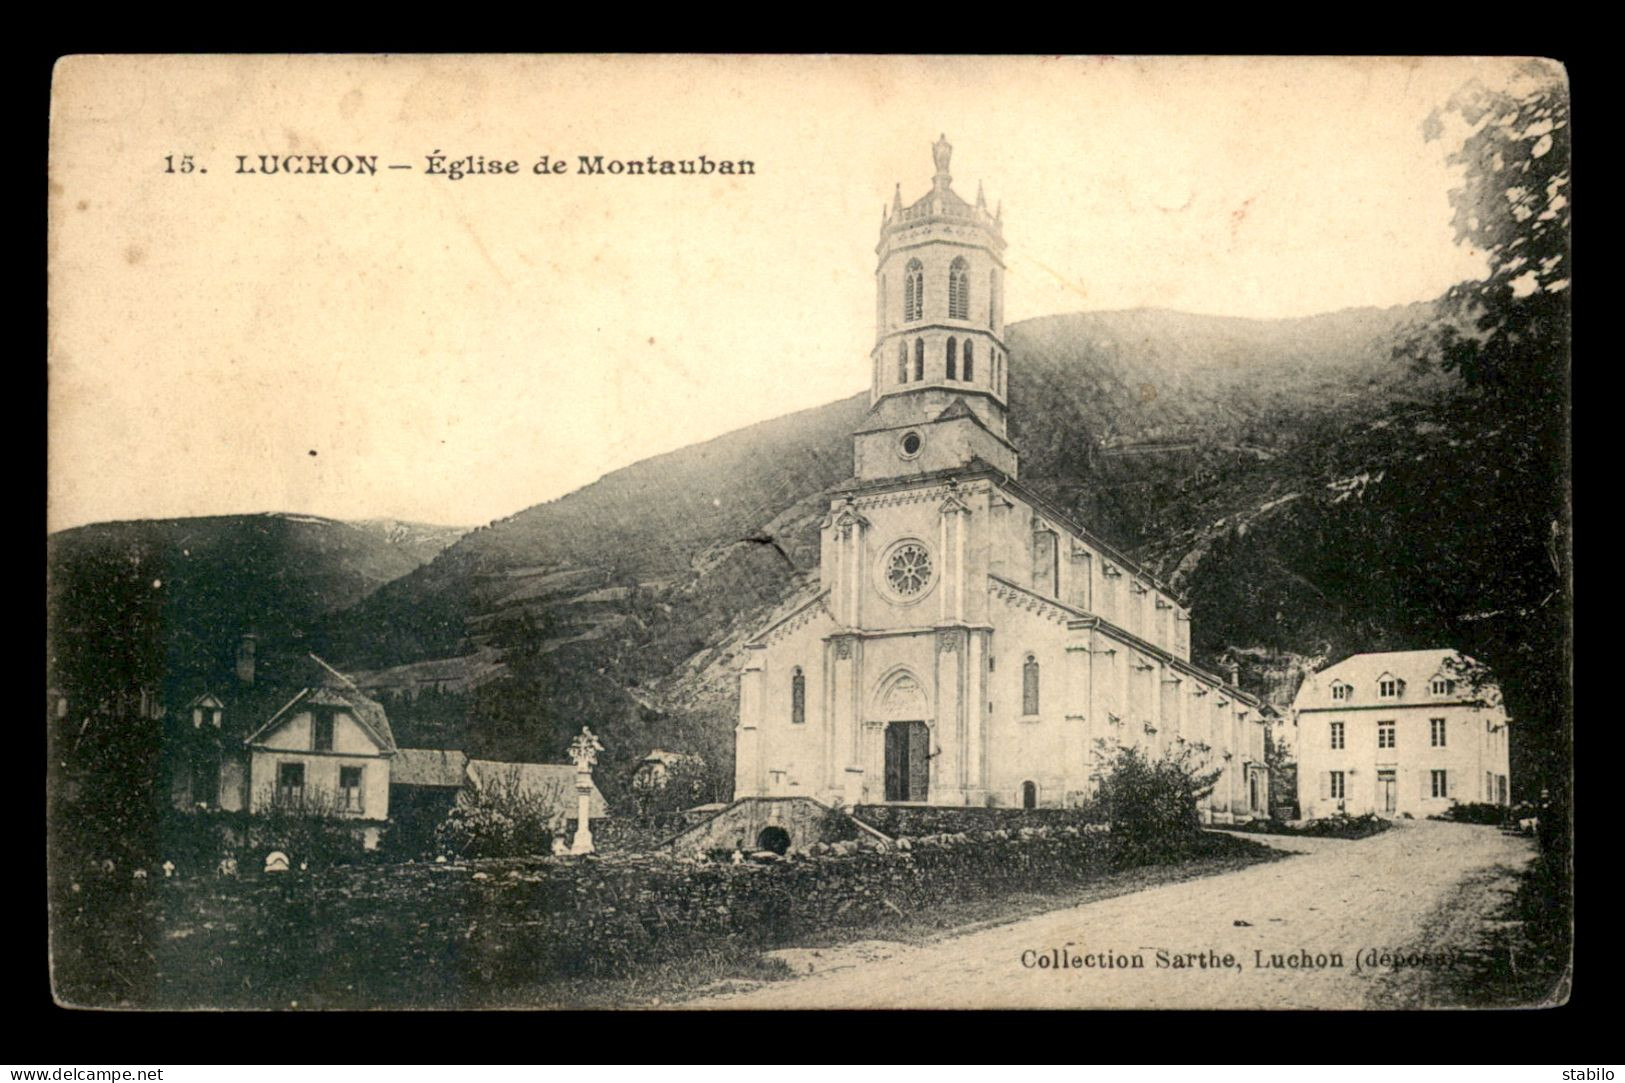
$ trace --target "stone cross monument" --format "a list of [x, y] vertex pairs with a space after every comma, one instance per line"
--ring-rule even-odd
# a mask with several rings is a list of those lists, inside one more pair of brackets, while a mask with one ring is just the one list
[[603, 747], [587, 726], [583, 728], [581, 734], [572, 741], [569, 753], [576, 766], [576, 786], [578, 801], [578, 821], [570, 852], [579, 855], [593, 852], [594, 848], [590, 827], [590, 800], [592, 789], [591, 769]]

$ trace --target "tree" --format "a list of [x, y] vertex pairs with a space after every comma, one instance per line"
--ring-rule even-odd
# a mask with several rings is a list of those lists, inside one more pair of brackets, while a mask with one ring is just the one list
[[1126, 863], [1160, 860], [1184, 852], [1200, 835], [1202, 828], [1201, 803], [1213, 792], [1223, 770], [1211, 764], [1212, 750], [1203, 743], [1179, 743], [1155, 757], [1136, 746], [1113, 745], [1097, 740], [1095, 757], [1102, 776], [1097, 796], [1109, 822], [1118, 858]]
[[1444, 296], [1444, 310], [1457, 321], [1423, 331], [1401, 348], [1422, 366], [1435, 361], [1484, 395], [1556, 415], [1566, 413], [1567, 351], [1569, 338], [1570, 132], [1566, 80], [1549, 62], [1535, 60], [1521, 65], [1508, 85], [1492, 89], [1476, 79], [1459, 90], [1443, 107], [1432, 112], [1422, 127], [1425, 141], [1437, 141], [1458, 120], [1469, 129], [1459, 149], [1446, 158], [1451, 165], [1464, 167], [1464, 184], [1451, 192], [1455, 239], [1484, 253], [1490, 268], [1486, 279], [1456, 285]]
[[1463, 168], [1463, 184], [1451, 193], [1455, 239], [1484, 253], [1489, 269], [1485, 279], [1455, 285], [1442, 300], [1442, 320], [1418, 331], [1395, 350], [1419, 368], [1438, 367], [1459, 377], [1462, 393], [1446, 420], [1463, 452], [1457, 476], [1440, 481], [1448, 492], [1494, 509], [1494, 520], [1470, 525], [1495, 541], [1474, 551], [1490, 566], [1474, 569], [1485, 588], [1469, 612], [1457, 613], [1452, 630], [1458, 646], [1485, 662], [1500, 684], [1515, 724], [1513, 755], [1528, 768], [1524, 792], [1546, 788], [1566, 795], [1571, 758], [1569, 737], [1571, 605], [1569, 464], [1570, 308], [1570, 128], [1566, 78], [1551, 61], [1531, 60], [1519, 65], [1503, 86], [1469, 82], [1423, 123], [1423, 139], [1432, 142], [1461, 133], [1461, 143], [1446, 161]]

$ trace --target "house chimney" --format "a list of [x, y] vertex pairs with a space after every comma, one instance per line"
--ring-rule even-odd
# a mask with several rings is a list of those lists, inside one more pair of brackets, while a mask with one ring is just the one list
[[1239, 689], [1239, 663], [1233, 658], [1227, 662], [1227, 670], [1230, 687]]
[[241, 637], [236, 654], [235, 674], [239, 682], [246, 686], [251, 686], [255, 678], [255, 668], [257, 636], [250, 631]]

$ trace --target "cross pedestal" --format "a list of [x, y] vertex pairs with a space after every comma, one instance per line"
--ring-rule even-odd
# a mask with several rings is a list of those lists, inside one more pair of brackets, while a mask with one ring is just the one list
[[577, 855], [593, 853], [594, 847], [590, 826], [591, 775], [585, 770], [578, 770], [576, 787], [578, 799], [578, 810], [577, 825], [570, 852]]

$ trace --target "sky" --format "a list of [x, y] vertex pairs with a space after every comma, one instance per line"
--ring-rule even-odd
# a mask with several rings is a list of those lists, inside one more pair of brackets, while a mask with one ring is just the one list
[[[1004, 208], [1007, 319], [1149, 306], [1262, 319], [1425, 300], [1485, 271], [1481, 256], [1452, 242], [1447, 144], [1422, 140], [1422, 119], [1469, 78], [1504, 82], [1510, 61], [1457, 59], [454, 57], [76, 57], [59, 63], [53, 93], [50, 190], [48, 530], [108, 520], [272, 511], [477, 526], [565, 494], [619, 467], [753, 423], [855, 394], [868, 385], [877, 229], [898, 183], [906, 204], [930, 188], [932, 141], [947, 134], [956, 191]], [[698, 158], [754, 162], [752, 176], [582, 176], [577, 158]], [[378, 155], [375, 176], [239, 174], [236, 155]], [[425, 172], [430, 154], [518, 162], [518, 172], [450, 178]], [[569, 164], [564, 175], [532, 171], [541, 154]]]

